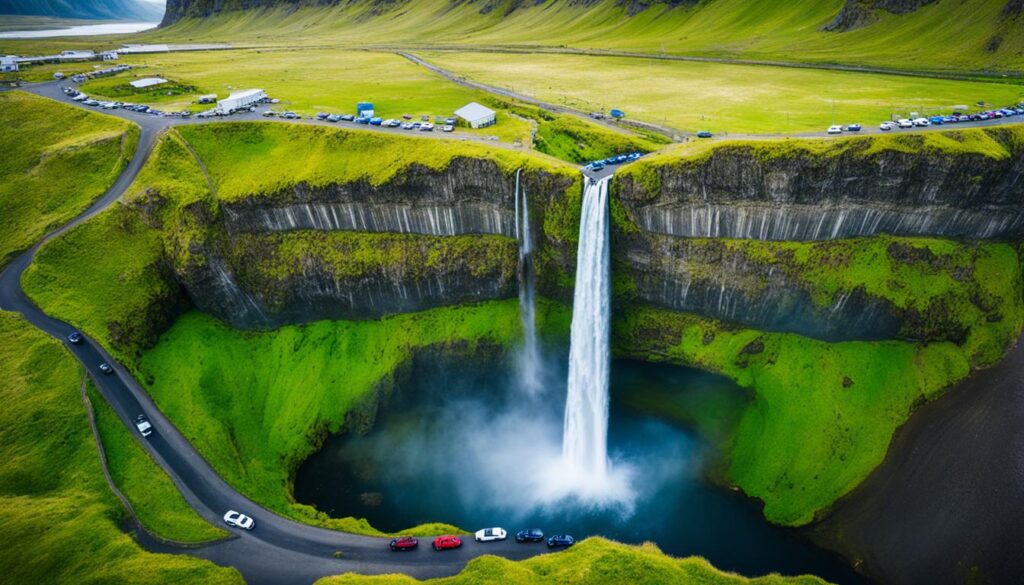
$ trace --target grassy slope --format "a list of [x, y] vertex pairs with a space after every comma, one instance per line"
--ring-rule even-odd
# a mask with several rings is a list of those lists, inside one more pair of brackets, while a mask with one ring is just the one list
[[[452, 4], [443, 0], [424, 0], [382, 8], [372, 3], [356, 3], [337, 8], [312, 8], [291, 12], [285, 10], [230, 12], [216, 18], [187, 20], [170, 29], [145, 34], [151, 40], [232, 40], [243, 43], [336, 43], [348, 46], [371, 44], [426, 44], [456, 46], [570, 47], [584, 49], [606, 49], [733, 58], [772, 59], [804, 62], [853, 64], [926, 70], [986, 70], [1019, 71], [1023, 63], [1024, 34], [1018, 22], [1008, 21], [1002, 14], [1006, 0], [941, 0], [905, 16], [880, 13], [877, 23], [847, 33], [827, 33], [819, 30], [837, 15], [845, 0], [808, 0], [800, 3], [751, 0], [720, 0], [699, 4], [696, 8], [655, 6], [631, 18], [625, 16], [627, 6], [611, 0], [595, 3], [544, 2], [535, 6], [524, 5], [508, 15], [504, 3], [484, 16], [479, 3]], [[986, 50], [995, 36], [1003, 38], [996, 50]]]
[[228, 532], [209, 524], [195, 513], [188, 505], [169, 477], [139, 444], [132, 430], [126, 427], [90, 381], [88, 388], [89, 397], [92, 404], [111, 475], [118, 487], [131, 503], [142, 524], [150, 531], [160, 536], [180, 542], [204, 542], [228, 536]]
[[451, 577], [421, 581], [402, 575], [365, 576], [349, 574], [321, 579], [315, 585], [414, 585], [422, 583], [433, 585], [471, 585], [500, 583], [504, 585], [542, 585], [554, 583], [561, 585], [619, 585], [625, 583], [644, 585], [813, 585], [824, 584], [822, 580], [814, 576], [784, 577], [773, 575], [752, 579], [718, 571], [705, 560], [698, 557], [674, 558], [664, 554], [653, 544], [634, 546], [625, 545], [599, 538], [590, 538], [563, 552], [539, 556], [517, 562], [493, 556], [485, 556], [470, 561], [462, 572]]
[[949, 113], [954, 105], [973, 105], [979, 101], [1005, 106], [1024, 99], [1024, 88], [1016, 85], [822, 70], [574, 55], [435, 52], [422, 55], [439, 66], [479, 82], [513, 89], [543, 100], [587, 111], [622, 108], [633, 118], [690, 131], [707, 129], [720, 133], [820, 132], [833, 123], [877, 124], [894, 113], [925, 112]]
[[64, 223], [83, 210], [112, 184], [134, 152], [139, 130], [133, 124], [113, 117], [98, 115], [21, 92], [0, 93], [0, 116], [4, 121], [4, 129], [0, 136], [0, 191], [0, 217], [4, 217], [0, 231], [0, 267], [17, 252], [29, 247], [48, 231]]
[[[154, 348], [144, 354], [138, 371], [159, 406], [225, 479], [242, 492], [288, 516], [351, 531], [377, 533], [365, 521], [351, 519], [331, 520], [291, 501], [289, 483], [292, 470], [329, 433], [337, 432], [347, 418], [357, 429], [367, 422], [364, 402], [376, 387], [388, 388], [393, 374], [416, 351], [432, 347], [454, 347], [470, 352], [511, 344], [519, 334], [518, 310], [515, 300], [455, 308], [444, 308], [372, 321], [350, 322], [320, 322], [305, 326], [292, 326], [266, 333], [244, 333], [231, 330], [208, 316], [192, 312], [179, 320]], [[551, 312], [553, 323], [564, 323], [563, 311]], [[437, 528], [424, 527], [417, 532], [433, 533]]]
[[125, 512], [104, 481], [99, 458], [79, 394], [81, 371], [69, 354], [56, 342], [9, 313], [0, 313], [0, 368], [5, 374], [0, 385], [0, 456], [0, 509], [0, 566], [4, 566], [4, 579], [12, 583], [144, 584], [193, 582], [242, 584], [242, 579], [235, 571], [189, 557], [146, 553], [117, 527]]

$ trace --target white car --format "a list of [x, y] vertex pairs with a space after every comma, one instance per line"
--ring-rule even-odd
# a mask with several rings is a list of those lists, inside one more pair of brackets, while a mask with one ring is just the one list
[[229, 510], [223, 517], [226, 524], [230, 526], [241, 528], [247, 530], [252, 530], [254, 526], [254, 521], [252, 518], [233, 510]]
[[501, 540], [505, 540], [507, 537], [507, 532], [503, 529], [499, 527], [494, 527], [492, 528], [487, 528], [479, 530], [475, 533], [475, 540], [478, 542], [488, 542]]
[[915, 124], [909, 119], [901, 119], [897, 121], [897, 126], [900, 128], [912, 128]]
[[135, 424], [140, 433], [143, 437], [147, 437], [152, 434], [152, 426], [145, 415], [141, 414], [136, 418]]
[[879, 127], [881, 130], [885, 131], [889, 131], [895, 128], [896, 126], [897, 125], [893, 122], [887, 121], [886, 122], [882, 122]]
[[827, 134], [841, 134], [843, 131], [842, 126], [838, 125], [833, 125], [828, 128]]
[[930, 126], [930, 121], [925, 118], [917, 118], [913, 120], [913, 126], [924, 127]]

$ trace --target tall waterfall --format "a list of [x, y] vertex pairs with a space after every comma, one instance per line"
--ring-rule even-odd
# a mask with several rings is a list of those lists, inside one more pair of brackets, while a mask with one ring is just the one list
[[563, 435], [563, 462], [574, 472], [590, 478], [603, 478], [608, 472], [607, 440], [610, 363], [610, 283], [608, 187], [610, 176], [599, 180], [585, 179], [577, 258], [577, 266], [571, 329], [568, 386]]
[[524, 334], [524, 341], [519, 357], [519, 372], [521, 385], [526, 392], [534, 396], [541, 388], [541, 359], [537, 336], [535, 318], [535, 276], [533, 262], [533, 244], [530, 225], [528, 198], [524, 187], [521, 183], [521, 168], [516, 172], [515, 195], [516, 235], [519, 241], [519, 300], [520, 312]]

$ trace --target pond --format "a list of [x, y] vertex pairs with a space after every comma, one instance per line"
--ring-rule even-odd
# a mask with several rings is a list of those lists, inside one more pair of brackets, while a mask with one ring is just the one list
[[391, 532], [430, 522], [445, 522], [473, 531], [486, 526], [501, 526], [512, 533], [526, 527], [540, 527], [548, 534], [565, 532], [581, 538], [595, 534], [626, 543], [654, 542], [664, 551], [676, 556], [702, 555], [718, 568], [754, 577], [774, 572], [786, 575], [814, 574], [836, 583], [858, 583], [862, 581], [840, 557], [814, 546], [796, 531], [769, 524], [752, 500], [706, 481], [706, 470], [715, 460], [713, 449], [687, 426], [679, 425], [680, 411], [702, 412], [699, 428], [722, 432], [723, 425], [732, 425], [748, 398], [745, 392], [729, 380], [692, 369], [627, 361], [613, 361], [608, 442], [612, 467], [628, 475], [628, 496], [606, 504], [546, 498], [543, 475], [538, 483], [534, 469], [558, 470], [534, 462], [559, 455], [565, 396], [565, 366], [553, 362], [547, 367], [546, 390], [539, 396], [523, 396], [512, 369], [493, 362], [437, 358], [416, 360], [408, 377], [382, 409], [375, 426], [367, 435], [336, 435], [299, 467], [294, 481], [295, 498], [335, 517], [363, 517], [378, 529]]

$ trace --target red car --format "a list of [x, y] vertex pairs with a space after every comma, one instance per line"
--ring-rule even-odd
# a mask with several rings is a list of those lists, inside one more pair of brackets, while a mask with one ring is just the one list
[[418, 541], [416, 538], [409, 536], [404, 536], [391, 540], [389, 546], [392, 551], [401, 551], [412, 550], [418, 547]]
[[461, 547], [462, 543], [461, 539], [459, 537], [451, 535], [443, 535], [434, 539], [433, 544], [433, 548], [438, 551], [449, 549], [455, 549]]

